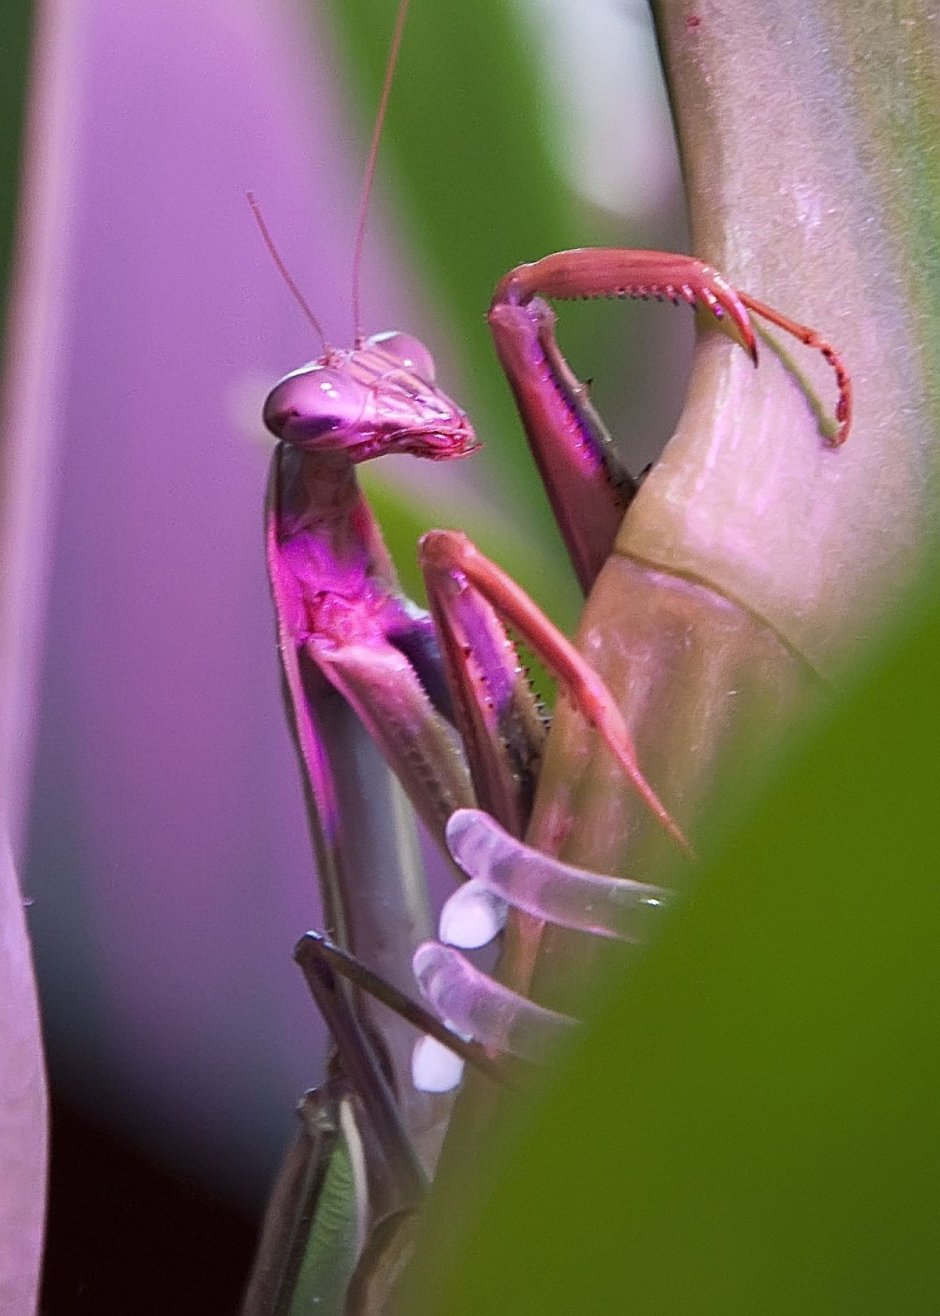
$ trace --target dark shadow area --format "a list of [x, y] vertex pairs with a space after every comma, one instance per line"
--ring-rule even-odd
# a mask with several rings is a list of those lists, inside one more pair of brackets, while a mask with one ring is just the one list
[[50, 1195], [45, 1269], [40, 1316], [120, 1313], [206, 1316], [237, 1312], [254, 1250], [257, 1224], [193, 1183], [173, 1175], [111, 1132], [98, 1128], [53, 1097]]

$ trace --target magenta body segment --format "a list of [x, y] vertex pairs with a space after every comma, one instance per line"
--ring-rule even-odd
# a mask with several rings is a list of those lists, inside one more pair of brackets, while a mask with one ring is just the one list
[[[405, 334], [379, 334], [352, 350], [334, 350], [280, 380], [265, 403], [264, 421], [280, 440], [273, 456], [266, 513], [266, 551], [288, 707], [305, 783], [326, 922], [339, 942], [402, 990], [411, 987], [410, 960], [415, 946], [430, 932], [430, 911], [416, 865], [406, 865], [402, 873], [367, 851], [363, 821], [370, 807], [363, 795], [362, 727], [376, 744], [430, 830], [440, 836], [453, 809], [475, 803], [469, 776], [456, 736], [444, 714], [448, 703], [431, 619], [402, 595], [376, 519], [357, 485], [355, 463], [386, 453], [408, 452], [435, 460], [467, 455], [477, 444], [466, 414], [435, 386], [433, 361], [424, 346]], [[426, 1124], [423, 1100], [410, 1086], [410, 1057], [414, 1031], [363, 1001], [369, 1027], [382, 1034], [406, 1109], [406, 1122], [413, 1135]]]

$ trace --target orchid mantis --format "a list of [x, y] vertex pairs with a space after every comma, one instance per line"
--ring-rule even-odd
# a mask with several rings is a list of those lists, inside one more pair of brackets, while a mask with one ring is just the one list
[[[312, 809], [320, 881], [332, 937], [352, 954], [363, 953], [362, 925], [387, 916], [392, 956], [411, 961], [428, 1002], [459, 1031], [475, 1038], [485, 1065], [503, 1051], [529, 1059], [570, 1022], [517, 994], [472, 967], [457, 951], [429, 940], [426, 901], [417, 885], [398, 893], [397, 907], [377, 913], [345, 861], [342, 833], [354, 824], [339, 811], [327, 711], [337, 697], [357, 713], [429, 830], [466, 868], [487, 929], [494, 932], [507, 905], [521, 910], [534, 929], [549, 921], [605, 936], [638, 936], [667, 895], [652, 884], [595, 875], [540, 858], [523, 844], [547, 727], [504, 626], [519, 634], [557, 676], [563, 692], [607, 746], [650, 812], [681, 853], [692, 853], [683, 832], [644, 774], [616, 700], [571, 645], [507, 576], [458, 532], [430, 531], [419, 546], [431, 610], [425, 614], [401, 594], [379, 527], [355, 480], [357, 463], [402, 451], [434, 461], [464, 458], [479, 445], [469, 418], [436, 384], [434, 361], [426, 346], [399, 331], [362, 336], [351, 349], [330, 348], [277, 383], [265, 403], [264, 423], [279, 440], [272, 464], [266, 521], [266, 548], [286, 694]], [[578, 249], [517, 267], [499, 281], [488, 315], [494, 342], [579, 581], [587, 592], [607, 557], [637, 484], [620, 463], [603, 424], [557, 345], [549, 297], [658, 297], [701, 307], [726, 325], [757, 365], [758, 349], [750, 312], [764, 318], [822, 354], [835, 372], [838, 395], [834, 447], [846, 439], [851, 421], [851, 383], [837, 351], [820, 335], [734, 288], [715, 270], [691, 257], [632, 250]], [[421, 1193], [421, 1168], [408, 1150], [427, 1118], [408, 1071], [407, 1057], [413, 1037], [337, 981], [344, 967], [309, 938], [297, 950], [309, 982], [329, 1011], [340, 1058], [389, 1171], [399, 1186], [366, 1207], [366, 1233], [384, 1212], [412, 1207]], [[367, 174], [371, 178], [380, 126], [405, 9], [401, 9]], [[450, 921], [466, 924], [454, 903]], [[389, 899], [377, 879], [374, 896]]]
[[[272, 470], [266, 543], [282, 654], [303, 759], [325, 840], [335, 827], [322, 747], [318, 744], [300, 671], [300, 654], [352, 705], [405, 787], [418, 814], [439, 839], [453, 811], [478, 804], [516, 836], [523, 834], [545, 727], [497, 613], [508, 622], [558, 675], [572, 700], [605, 741], [658, 821], [683, 850], [689, 845], [637, 765], [630, 737], [615, 702], [572, 647], [509, 579], [459, 534], [435, 530], [424, 537], [420, 550], [434, 621], [401, 595], [377, 525], [354, 479], [356, 463], [403, 451], [435, 461], [466, 457], [478, 445], [469, 419], [436, 385], [433, 359], [418, 340], [397, 332], [377, 334], [348, 351], [334, 349], [279, 381], [266, 402], [264, 423], [281, 439]], [[757, 346], [748, 306], [822, 352], [835, 368], [839, 390], [835, 445], [846, 439], [851, 415], [850, 381], [836, 351], [818, 335], [731, 288], [718, 273], [692, 258], [655, 252], [584, 250], [561, 253], [513, 271], [499, 284], [488, 319], [579, 580], [587, 591], [608, 554], [636, 484], [617, 461], [610, 438], [555, 343], [553, 313], [535, 290], [557, 296], [664, 296], [706, 306], [719, 320], [726, 316], [756, 364]], [[332, 857], [322, 853], [323, 882], [339, 882], [327, 905], [334, 910], [345, 900]]]
[[[355, 954], [366, 891], [354, 888], [344, 866], [329, 753], [319, 708], [330, 688], [351, 705], [382, 750], [432, 834], [448, 840], [490, 905], [517, 906], [537, 927], [547, 921], [604, 935], [625, 935], [625, 920], [646, 919], [666, 898], [656, 886], [580, 872], [536, 856], [521, 845], [546, 728], [499, 614], [539, 652], [591, 726], [599, 733], [660, 825], [683, 852], [691, 847], [643, 774], [617, 703], [574, 649], [509, 579], [458, 533], [438, 531], [425, 535], [420, 548], [434, 620], [401, 595], [378, 526], [354, 479], [357, 462], [405, 450], [434, 461], [465, 457], [477, 446], [470, 420], [435, 384], [433, 360], [425, 347], [405, 334], [385, 332], [345, 350], [332, 349], [276, 384], [265, 406], [265, 423], [278, 437], [269, 490], [266, 544], [286, 689], [316, 822], [319, 873], [332, 934]], [[552, 311], [530, 291], [541, 284], [552, 294], [665, 295], [700, 304], [728, 320], [756, 361], [756, 343], [747, 305], [782, 324], [833, 362], [839, 386], [837, 443], [848, 434], [851, 399], [848, 375], [830, 344], [733, 290], [715, 271], [687, 257], [644, 252], [588, 250], [564, 253], [510, 273], [500, 284], [490, 312], [491, 327], [580, 580], [587, 589], [607, 555], [635, 485], [615, 459], [606, 433], [555, 343]], [[569, 1022], [479, 973], [456, 950], [426, 941], [426, 912], [412, 891], [394, 916], [416, 956], [415, 970], [426, 997], [460, 1032], [473, 1034], [492, 1054], [503, 1050], [530, 1059]], [[372, 1092], [384, 1082], [372, 1024], [334, 987], [345, 1014], [334, 1027], [341, 1055], [371, 1054]], [[379, 1122], [394, 1121], [396, 1097], [410, 1082], [398, 1063], [391, 1092], [383, 1092]], [[386, 1161], [401, 1160], [410, 1122], [406, 1116], [384, 1141]], [[419, 1174], [406, 1154], [404, 1201], [413, 1206]], [[307, 967], [316, 958], [309, 943], [299, 952]]]

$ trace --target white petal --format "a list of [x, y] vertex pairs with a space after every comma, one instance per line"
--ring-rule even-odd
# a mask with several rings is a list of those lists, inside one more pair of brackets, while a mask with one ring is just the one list
[[449, 820], [446, 831], [448, 847], [456, 862], [474, 881], [511, 905], [545, 921], [597, 935], [643, 941], [657, 922], [670, 895], [661, 888], [631, 880], [594, 873], [546, 856], [507, 833], [492, 817], [480, 811], [464, 809], [456, 811]]
[[460, 1083], [464, 1067], [464, 1061], [452, 1051], [432, 1037], [425, 1035], [415, 1044], [412, 1054], [412, 1080], [416, 1088], [420, 1091], [440, 1093], [451, 1091]]
[[418, 946], [413, 958], [413, 970], [422, 995], [451, 1028], [494, 1049], [534, 1060], [542, 1058], [552, 1045], [574, 1026], [574, 1019], [540, 1006], [500, 984], [480, 971], [456, 949], [431, 941]]
[[507, 908], [506, 902], [479, 882], [471, 880], [460, 887], [451, 895], [442, 908], [439, 926], [439, 938], [446, 943], [466, 949], [476, 949], [489, 943], [501, 932], [505, 924]]

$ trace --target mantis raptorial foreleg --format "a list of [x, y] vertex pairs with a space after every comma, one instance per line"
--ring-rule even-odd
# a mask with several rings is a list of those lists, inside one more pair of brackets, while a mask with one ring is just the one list
[[846, 440], [851, 422], [851, 380], [837, 350], [818, 333], [735, 288], [713, 268], [690, 256], [625, 249], [586, 248], [557, 253], [511, 270], [498, 284], [488, 316], [498, 356], [509, 380], [537, 464], [582, 588], [588, 590], [609, 553], [636, 484], [620, 464], [604, 425], [588, 401], [586, 387], [574, 376], [555, 342], [553, 312], [542, 298], [568, 299], [605, 297], [650, 298], [702, 306], [729, 324], [756, 365], [759, 353], [749, 310], [820, 352], [835, 372], [838, 392], [835, 414], [840, 426], [830, 442], [836, 447]]

